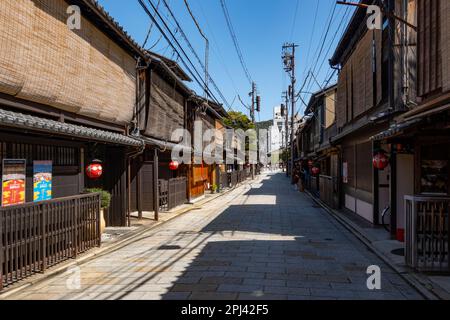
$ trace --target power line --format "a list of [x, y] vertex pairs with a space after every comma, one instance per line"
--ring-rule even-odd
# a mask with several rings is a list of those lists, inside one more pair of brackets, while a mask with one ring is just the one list
[[292, 42], [292, 40], [296, 24], [297, 19], [298, 11], [300, 0], [297, 0], [296, 3], [296, 5], [294, 13], [294, 18], [291, 30], [290, 38]]
[[[182, 63], [186, 69], [192, 76], [197, 83], [202, 87], [206, 84], [197, 78], [198, 75], [201, 80], [201, 76], [198, 71], [173, 33], [167, 25], [167, 24], [156, 9], [156, 8], [152, 1], [148, 0], [148, 1], [167, 30], [190, 64], [195, 71], [195, 74], [191, 68], [181, 56], [178, 50], [171, 41], [158, 22], [157, 21], [155, 16], [154, 18], [147, 6], [144, 2], [144, 0], [138, 0], [138, 1], [144, 10], [147, 14], [152, 20], [155, 24], [158, 29], [168, 43], [173, 49], [175, 53], [177, 53]], [[217, 99], [212, 92], [210, 92], [211, 98], [212, 96], [216, 103], [220, 104]]]
[[208, 39], [201, 28], [194, 15], [187, 0], [184, 0], [185, 5], [189, 13], [199, 32], [204, 39], [205, 41], [205, 64], [204, 68], [205, 76], [205, 99], [208, 99], [208, 89], [209, 75], [208, 71], [209, 67], [209, 41]]
[[[179, 22], [176, 18], [173, 12], [168, 4], [166, 0], [163, 0], [163, 3], [167, 9], [170, 15], [173, 19], [177, 27], [177, 29], [180, 33], [187, 44], [190, 50], [193, 54], [203, 70], [207, 76], [206, 78], [210, 81], [221, 98], [227, 106], [227, 107], [231, 108], [229, 103], [209, 73], [209, 71], [206, 65], [204, 65], [185, 33]], [[194, 16], [190, 16], [193, 18], [203, 37], [207, 39], [205, 35], [198, 24]], [[208, 86], [206, 86], [206, 92], [210, 92]], [[191, 13], [190, 7], [189, 10]], [[208, 56], [208, 53], [205, 54]], [[205, 60], [208, 61], [208, 59]], [[207, 85], [207, 81], [206, 82]]]
[[[349, 7], [347, 7], [337, 29], [331, 41], [325, 54], [325, 57], [328, 56], [328, 55], [330, 51], [333, 46], [335, 40], [338, 34], [342, 27], [345, 27], [344, 21], [348, 16], [350, 14], [349, 9]], [[319, 74], [323, 67], [326, 60], [327, 59], [323, 59], [321, 64], [317, 72], [317, 74]]]
[[162, 35], [160, 35], [160, 36], [156, 42], [150, 47], [149, 48], [148, 50], [151, 50], [155, 48], [157, 44], [161, 41], [162, 37]]
[[198, 1], [197, 2], [203, 17], [206, 22], [206, 26], [209, 32], [210, 38], [212, 38], [213, 42], [211, 47], [212, 51], [216, 56], [218, 59], [218, 61], [221, 66], [224, 70], [232, 85], [235, 92], [235, 95], [238, 96], [239, 95], [236, 83], [232, 76], [230, 71], [226, 64], [222, 54], [221, 55], [221, 50], [212, 28], [209, 22], [208, 17], [204, 11], [203, 7], [202, 6], [202, 0]]
[[[310, 38], [307, 52], [307, 56], [305, 61], [308, 65], [309, 61], [310, 53], [312, 45], [312, 42], [314, 34], [316, 24], [317, 20], [318, 12], [320, 1], [318, 0], [315, 2], [317, 3], [315, 11], [314, 18], [311, 35]], [[303, 78], [304, 76], [306, 71], [306, 67], [305, 70], [303, 73]]]
[[[148, 41], [152, 31], [154, 25], [153, 21], [152, 21], [145, 39], [141, 47], [144, 48], [145, 48], [146, 45]], [[158, 0], [157, 7], [158, 10], [160, 5], [161, 0]], [[156, 14], [157, 13], [155, 13], [154, 18]]]
[[[313, 55], [318, 58], [316, 60], [316, 61], [313, 68], [312, 67], [312, 72], [314, 73], [318, 64], [324, 48], [326, 40], [328, 36], [333, 21], [333, 17], [337, 7], [337, 4], [335, 3], [332, 10], [328, 24], [325, 30], [325, 33], [321, 44], [320, 47], [318, 54]], [[310, 83], [308, 85], [308, 89], [310, 88], [311, 80]]]
[[245, 63], [242, 52], [239, 45], [237, 37], [234, 30], [228, 10], [226, 6], [225, 0], [220, 0], [222, 8], [230, 34], [231, 36], [237, 53], [242, 67], [247, 78], [250, 84], [253, 84], [253, 81], [248, 69]]
[[[311, 69], [310, 67], [310, 72], [314, 74], [316, 71], [319, 62], [322, 55], [329, 32], [334, 21], [334, 15], [336, 11], [337, 6], [336, 2], [330, 12], [330, 14], [328, 18], [328, 22], [323, 34], [321, 37], [321, 42], [319, 46], [317, 48], [315, 56], [317, 57], [316, 61], [313, 67]], [[330, 43], [326, 55], [330, 51], [331, 47], [333, 44], [338, 32], [340, 28], [336, 31], [332, 40]], [[311, 77], [308, 82], [305, 78], [304, 85], [307, 81], [307, 90], [305, 91], [310, 91], [311, 87], [313, 83]], [[325, 59], [320, 66], [319, 71], [322, 69]], [[345, 13], [342, 19], [341, 24], [341, 25], [344, 24], [342, 23], [345, 18]]]

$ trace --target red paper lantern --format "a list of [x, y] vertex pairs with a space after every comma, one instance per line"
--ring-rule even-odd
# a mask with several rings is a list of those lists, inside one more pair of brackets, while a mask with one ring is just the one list
[[373, 165], [376, 169], [383, 170], [389, 165], [389, 160], [388, 158], [384, 152], [379, 152], [373, 156]]
[[98, 179], [102, 176], [103, 172], [103, 167], [100, 161], [94, 161], [93, 163], [89, 164], [86, 168], [86, 175], [91, 179]]
[[308, 166], [311, 167], [313, 167], [314, 163], [312, 160], [309, 160], [308, 162]]
[[320, 169], [317, 167], [313, 167], [312, 170], [313, 175], [318, 175], [320, 173]]
[[173, 161], [169, 163], [169, 169], [172, 171], [178, 170], [179, 166], [179, 163], [177, 161]]

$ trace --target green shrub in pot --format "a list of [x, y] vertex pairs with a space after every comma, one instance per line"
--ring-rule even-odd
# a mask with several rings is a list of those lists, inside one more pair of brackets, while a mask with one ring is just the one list
[[84, 190], [87, 193], [100, 193], [101, 195], [101, 207], [102, 209], [106, 209], [110, 207], [111, 201], [111, 195], [109, 192], [99, 188], [92, 188]]
[[106, 221], [104, 215], [104, 210], [109, 208], [111, 203], [111, 194], [108, 192], [102, 189], [98, 188], [92, 188], [84, 190], [87, 193], [100, 193], [101, 195], [101, 202], [100, 223], [100, 233], [103, 234], [106, 228]]

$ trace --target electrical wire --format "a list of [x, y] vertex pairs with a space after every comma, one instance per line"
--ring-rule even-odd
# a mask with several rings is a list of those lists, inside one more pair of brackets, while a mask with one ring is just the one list
[[[315, 32], [315, 28], [317, 20], [318, 12], [320, 1], [318, 0], [316, 1], [316, 5], [317, 3], [315, 11], [313, 24], [312, 26], [312, 30], [308, 46], [307, 55], [306, 59], [305, 61], [307, 66], [309, 63], [310, 52], [311, 50], [313, 37]], [[305, 77], [306, 69], [306, 67], [303, 73], [303, 78]]]
[[245, 62], [243, 56], [241, 49], [239, 45], [238, 41], [228, 10], [226, 5], [225, 0], [220, 0], [220, 1], [227, 25], [229, 31], [232, 38], [233, 42], [235, 48], [240, 61], [241, 65], [248, 80], [250, 84], [253, 84], [253, 81]]
[[294, 18], [291, 30], [290, 37], [292, 43], [292, 41], [296, 24], [297, 20], [298, 12], [300, 1], [301, 0], [297, 0], [296, 3], [296, 5], [294, 13]]
[[187, 0], [184, 0], [185, 5], [189, 13], [199, 32], [205, 41], [205, 63], [204, 67], [205, 79], [205, 99], [208, 100], [208, 86], [209, 78], [210, 78], [208, 70], [209, 70], [209, 41], [199, 24], [193, 13]]
[[[185, 41], [187, 43], [188, 47], [193, 54], [203, 70], [208, 76], [209, 81], [210, 81], [221, 98], [230, 109], [231, 107], [213, 79], [209, 73], [206, 67], [201, 60], [199, 56], [193, 47], [191, 43], [185, 33], [179, 22], [176, 18], [173, 12], [168, 4], [166, 0], [163, 0], [163, 3], [167, 9], [170, 15], [174, 21], [177, 27], [177, 28]], [[208, 87], [207, 89], [207, 93], [209, 91]]]
[[[213, 41], [212, 40], [211, 50], [215, 55], [217, 58], [217, 60], [225, 72], [230, 81], [235, 92], [236, 97], [237, 96], [239, 95], [236, 83], [232, 76], [230, 71], [225, 62], [225, 60], [222, 55], [221, 52], [222, 51], [219, 45], [208, 19], [208, 16], [206, 15], [202, 6], [202, 0], [198, 0], [197, 3], [199, 7], [203, 17], [206, 23], [206, 26], [208, 30], [208, 33], [210, 37]], [[230, 105], [233, 106], [233, 104]]]
[[[142, 45], [141, 44], [142, 49], [143, 47], [144, 49], [148, 41], [152, 31], [154, 25], [153, 20], [150, 26], [145, 39]], [[161, 2], [161, 1], [162, 0], [158, 0], [157, 7], [158, 10]], [[156, 13], [154, 16], [155, 17]]]
[[[156, 17], [154, 18], [146, 4], [145, 5], [144, 0], [137, 0], [142, 7], [148, 16], [154, 21], [155, 25], [168, 43], [178, 55], [182, 63], [186, 69], [192, 76], [196, 82], [201, 86], [199, 87], [204, 87], [205, 83], [198, 79], [197, 76], [202, 78], [195, 66], [179, 42], [176, 38], [173, 33], [167, 25], [167, 24], [161, 16], [158, 11], [155, 11], [157, 15], [167, 30], [188, 61], [191, 67], [189, 67], [188, 63], [181, 56], [178, 50], [172, 42], [164, 31], [160, 24], [157, 22]], [[220, 104], [215, 96], [212, 92], [209, 92], [211, 96], [217, 104]], [[148, 0], [154, 11], [156, 8], [152, 1]], [[192, 67], [195, 71], [195, 72], [190, 68]]]

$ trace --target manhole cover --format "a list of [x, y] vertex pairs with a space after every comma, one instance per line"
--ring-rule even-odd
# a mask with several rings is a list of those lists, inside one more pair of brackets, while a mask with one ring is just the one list
[[405, 249], [403, 248], [399, 249], [396, 249], [391, 251], [392, 254], [399, 256], [405, 256]]
[[177, 250], [181, 249], [181, 247], [176, 245], [170, 246], [172, 245], [165, 245], [160, 247], [159, 246], [158, 250]]

